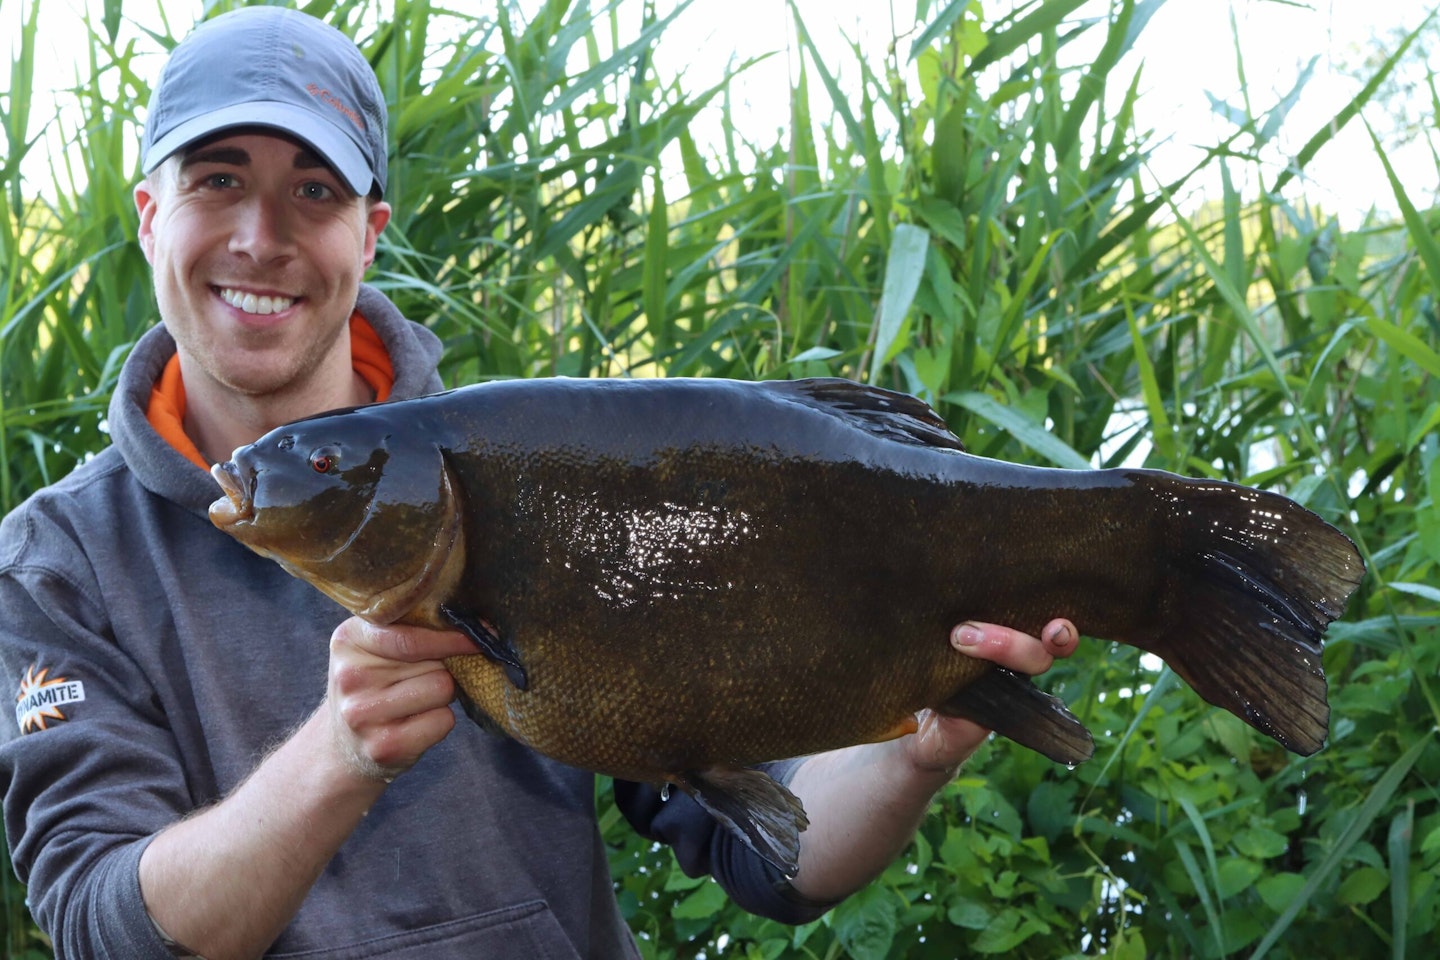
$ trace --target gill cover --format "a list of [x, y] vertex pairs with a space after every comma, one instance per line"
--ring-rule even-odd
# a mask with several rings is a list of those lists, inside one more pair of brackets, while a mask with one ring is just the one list
[[353, 613], [382, 624], [396, 621], [428, 598], [450, 557], [459, 552], [460, 508], [442, 450], [419, 430], [397, 430], [381, 405], [307, 419], [281, 427], [234, 454], [232, 461], [216, 470], [229, 504], [216, 502], [211, 519], [250, 548], [279, 562], [287, 571], [317, 587]]

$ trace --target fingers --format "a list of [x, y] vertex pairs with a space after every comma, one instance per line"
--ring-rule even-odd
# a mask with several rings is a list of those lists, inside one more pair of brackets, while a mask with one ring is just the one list
[[1042, 629], [1040, 638], [1033, 637], [1021, 631], [999, 625], [973, 622], [962, 623], [951, 632], [952, 645], [962, 652], [1029, 675], [1038, 675], [1049, 669], [1055, 658], [1071, 656], [1078, 644], [1078, 632], [1071, 621], [1055, 618]]
[[[1021, 673], [1036, 675], [1049, 670], [1055, 659], [1071, 656], [1078, 644], [1079, 634], [1073, 623], [1065, 619], [1054, 619], [1045, 625], [1038, 638], [1015, 629], [994, 624], [971, 622], [959, 624], [951, 633], [952, 646], [967, 655], [987, 660]], [[919, 713], [919, 728], [914, 736], [906, 739], [911, 760], [918, 768], [952, 777], [958, 768], [989, 736], [989, 730], [967, 719], [946, 716], [930, 711]]]
[[1041, 630], [1041, 642], [1053, 658], [1064, 658], [1070, 656], [1078, 646], [1079, 633], [1074, 624], [1067, 620], [1058, 618], [1051, 621]]
[[337, 752], [350, 772], [367, 779], [390, 780], [414, 764], [424, 752], [448, 734], [455, 722], [449, 705], [455, 691], [454, 680], [443, 665], [442, 657], [475, 653], [472, 641], [460, 634], [406, 626], [379, 627], [354, 617], [341, 624], [332, 635], [327, 701], [329, 724]]
[[388, 661], [418, 662], [439, 660], [445, 657], [477, 653], [474, 643], [459, 632], [433, 630], [420, 627], [402, 626], [378, 626], [357, 617], [353, 617], [343, 622], [332, 635], [331, 644], [332, 658], [337, 646], [351, 647]]

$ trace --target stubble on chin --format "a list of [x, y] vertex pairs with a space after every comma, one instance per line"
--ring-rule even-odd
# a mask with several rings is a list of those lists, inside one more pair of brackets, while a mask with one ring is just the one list
[[224, 336], [207, 337], [183, 325], [171, 331], [181, 352], [187, 379], [198, 373], [226, 392], [249, 401], [264, 400], [279, 405], [310, 395], [326, 393], [326, 378], [347, 382], [351, 370], [349, 346], [349, 313], [342, 317], [327, 319], [322, 330], [298, 340], [278, 330], [232, 330]]

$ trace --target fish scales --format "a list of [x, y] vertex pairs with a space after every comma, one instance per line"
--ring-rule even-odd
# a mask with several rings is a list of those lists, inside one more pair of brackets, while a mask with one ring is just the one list
[[[483, 584], [477, 605], [502, 635], [511, 637], [532, 678], [530, 689], [520, 691], [482, 658], [470, 658], [492, 681], [472, 690], [463, 666], [451, 666], [477, 705], [522, 740], [551, 751], [560, 759], [632, 778], [690, 769], [717, 759], [744, 764], [875, 739], [905, 715], [939, 702], [977, 673], [974, 661], [954, 656], [947, 633], [960, 620], [993, 613], [1034, 629], [1033, 599], [1001, 592], [987, 570], [998, 554], [982, 540], [975, 563], [946, 571], [942, 558], [904, 544], [966, 540], [964, 497], [935, 497], [932, 483], [887, 475], [867, 466], [834, 471], [803, 460], [758, 471], [755, 457], [693, 452], [669, 474], [596, 461], [580, 471], [580, 492], [571, 466], [476, 457], [477, 474], [460, 465], [467, 489], [484, 490], [492, 505], [472, 507], [466, 542], [493, 544], [475, 559], [466, 581]], [[1070, 602], [1056, 601], [1081, 617], [1104, 589], [1144, 595], [1144, 583], [1102, 583], [1107, 566], [1086, 564], [1072, 576]], [[915, 485], [912, 508], [893, 518], [876, 503], [873, 488]], [[1041, 550], [1029, 557], [1006, 555], [1024, 576], [1047, 576], [1054, 559]], [[663, 504], [662, 518], [690, 521], [665, 524], [663, 547], [649, 541], [657, 518], [645, 504]], [[714, 504], [698, 504], [698, 488], [720, 478], [726, 489]], [[836, 515], [835, 489], [857, 494], [852, 508]], [[575, 728], [593, 732], [600, 743], [576, 743]], [[529, 492], [510, 487], [509, 476], [535, 485]], [[667, 760], [632, 752], [650, 744]], [[776, 488], [790, 492], [778, 510], [772, 502]], [[775, 568], [795, 570], [798, 576], [776, 577]], [[1037, 539], [1056, 531], [1034, 525]], [[950, 576], [971, 585], [958, 591]], [[595, 505], [599, 489], [608, 508]]]
[[[1069, 471], [1016, 465], [964, 454], [937, 415], [912, 397], [841, 381], [549, 380], [502, 382], [316, 417], [277, 429], [214, 471], [226, 494], [211, 510], [218, 525], [371, 620], [466, 628], [484, 652], [446, 662], [479, 719], [564, 762], [628, 779], [677, 782], [783, 868], [792, 866], [793, 842], [769, 837], [770, 819], [787, 820], [785, 795], [757, 803], [727, 770], [892, 736], [922, 707], [974, 718], [1057, 759], [1083, 759], [1089, 738], [1074, 718], [1020, 679], [953, 652], [947, 633], [964, 619], [1006, 623], [1035, 634], [1050, 617], [1067, 616], [1088, 634], [1133, 644], [1161, 655], [1204, 696], [1297, 751], [1319, 749], [1328, 719], [1319, 638], [1364, 573], [1353, 544], [1319, 518], [1275, 493], [1144, 470]], [[331, 474], [314, 469], [316, 452], [339, 465]]]

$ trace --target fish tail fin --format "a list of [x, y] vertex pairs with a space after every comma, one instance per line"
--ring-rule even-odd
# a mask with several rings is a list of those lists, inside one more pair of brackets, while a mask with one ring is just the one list
[[1075, 764], [1087, 760], [1093, 755], [1094, 743], [1090, 733], [1059, 699], [1039, 690], [1028, 677], [997, 666], [960, 689], [935, 709], [943, 715], [968, 719], [1060, 763]]
[[1172, 517], [1169, 580], [1151, 627], [1123, 640], [1159, 656], [1208, 702], [1228, 710], [1295, 753], [1308, 756], [1323, 747], [1328, 731], [1327, 685], [1322, 666], [1322, 635], [1328, 624], [1342, 614], [1348, 599], [1363, 577], [1365, 567], [1352, 541], [1326, 521], [1283, 496], [1229, 484], [1185, 481], [1159, 474], [1136, 476], [1166, 503]]

